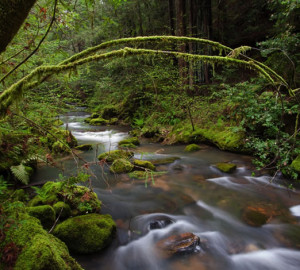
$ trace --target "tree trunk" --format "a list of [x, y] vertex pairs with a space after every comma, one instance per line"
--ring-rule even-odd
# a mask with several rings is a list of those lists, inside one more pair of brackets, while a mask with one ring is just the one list
[[13, 38], [16, 34], [26, 18], [31, 8], [35, 4], [36, 0], [1, 0], [0, 3], [0, 54], [4, 51], [9, 43]]
[[170, 30], [170, 34], [175, 36], [175, 17], [174, 10], [175, 12], [174, 5], [174, 0], [169, 0], [169, 18]]

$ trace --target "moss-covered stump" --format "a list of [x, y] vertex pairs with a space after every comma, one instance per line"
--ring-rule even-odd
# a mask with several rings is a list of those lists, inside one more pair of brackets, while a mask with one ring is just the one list
[[134, 165], [129, 161], [125, 159], [116, 159], [112, 164], [110, 168], [110, 171], [113, 173], [119, 174], [124, 173], [128, 173], [132, 171], [134, 167]]
[[71, 251], [81, 254], [87, 254], [96, 252], [100, 251], [108, 245], [111, 241], [113, 237], [115, 230], [115, 224], [110, 215], [89, 214], [68, 219], [57, 226], [54, 231], [53, 234], [67, 244], [67, 245]]
[[162, 165], [169, 164], [175, 162], [175, 161], [180, 159], [180, 157], [165, 157], [167, 158], [163, 158], [150, 161], [153, 163], [151, 164], [158, 165]]
[[27, 211], [31, 216], [35, 217], [40, 220], [41, 223], [44, 228], [48, 229], [52, 227], [55, 221], [55, 212], [53, 208], [51, 206], [47, 205], [40, 205], [42, 206], [29, 207], [28, 206]]
[[300, 173], [300, 156], [299, 154], [295, 160], [293, 160], [293, 161], [290, 166], [290, 167], [299, 173]]
[[26, 214], [21, 214], [18, 218], [21, 222], [16, 230], [10, 230], [8, 237], [21, 249], [15, 265], [13, 269], [16, 270], [33, 270], [31, 269], [40, 270], [83, 270], [80, 266], [69, 254], [67, 246], [63, 242], [52, 235], [47, 233], [42, 227], [39, 220]]
[[100, 160], [104, 159], [108, 162], [112, 162], [117, 159], [123, 158], [124, 159], [128, 159], [134, 156], [134, 153], [130, 151], [120, 150], [115, 150], [107, 152], [106, 152], [99, 155], [98, 158]]
[[136, 167], [137, 169], [141, 169], [145, 168], [150, 170], [155, 171], [155, 167], [153, 163], [149, 161], [141, 160], [137, 160], [136, 158], [133, 162], [133, 163]]
[[217, 163], [216, 166], [219, 170], [225, 173], [231, 173], [235, 171], [237, 166], [235, 164], [229, 163]]
[[89, 124], [97, 126], [106, 125], [110, 122], [108, 121], [107, 120], [100, 117], [99, 118], [91, 119], [89, 122]]
[[83, 151], [89, 151], [93, 149], [93, 146], [90, 144], [82, 144], [84, 145], [79, 145], [75, 147], [75, 149]]
[[58, 202], [53, 205], [54, 212], [55, 210], [56, 217], [60, 216], [61, 219], [65, 219], [71, 216], [71, 209], [69, 205], [61, 201]]
[[118, 144], [121, 148], [122, 147], [134, 148], [139, 145], [140, 145], [140, 143], [137, 137], [133, 137], [131, 138], [125, 139], [120, 141]]
[[195, 144], [189, 144], [191, 145], [187, 145], [184, 150], [186, 152], [194, 152], [200, 150], [201, 148], [199, 145]]

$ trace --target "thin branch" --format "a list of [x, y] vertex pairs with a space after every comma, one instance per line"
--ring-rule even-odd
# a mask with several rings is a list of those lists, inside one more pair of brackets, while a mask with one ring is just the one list
[[50, 31], [51, 28], [55, 20], [56, 10], [58, 0], [55, 0], [53, 12], [52, 18], [48, 28], [45, 34], [35, 49], [22, 61], [10, 71], [0, 79], [0, 83], [2, 82], [15, 71], [22, 65], [37, 52], [43, 42], [47, 36]]

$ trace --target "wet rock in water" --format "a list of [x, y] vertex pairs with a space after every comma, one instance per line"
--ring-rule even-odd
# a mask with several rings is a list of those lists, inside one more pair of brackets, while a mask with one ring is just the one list
[[175, 161], [180, 159], [180, 157], [165, 157], [167, 158], [163, 158], [150, 161], [155, 165], [162, 165], [169, 164], [175, 162]]
[[184, 234], [177, 235], [173, 235], [165, 239], [163, 239], [156, 243], [156, 246], [162, 256], [167, 257], [171, 257], [175, 255], [185, 254], [189, 254], [193, 253], [198, 252], [201, 250], [200, 245], [200, 238], [197, 236], [191, 233], [182, 233]]
[[173, 166], [170, 168], [174, 171], [180, 172], [184, 171], [185, 167], [183, 165], [177, 164]]
[[229, 163], [217, 163], [216, 166], [219, 170], [225, 173], [231, 173], [235, 171], [237, 166], [235, 164]]
[[265, 224], [271, 219], [272, 215], [268, 210], [262, 207], [257, 206], [248, 206], [243, 210], [242, 217], [243, 221], [247, 223], [248, 225], [252, 226], [257, 227], [261, 226]]
[[175, 221], [167, 217], [162, 217], [158, 219], [150, 222], [148, 228], [149, 232], [151, 230], [160, 229], [164, 228], [174, 223]]
[[120, 147], [129, 147], [134, 148], [139, 145], [140, 145], [140, 143], [137, 137], [130, 137], [132, 138], [125, 139], [120, 141], [118, 144]]

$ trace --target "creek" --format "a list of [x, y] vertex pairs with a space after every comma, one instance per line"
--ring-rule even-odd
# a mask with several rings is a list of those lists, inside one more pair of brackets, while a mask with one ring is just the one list
[[[266, 175], [252, 176], [251, 158], [247, 156], [221, 151], [213, 147], [202, 145], [202, 150], [191, 153], [185, 153], [183, 145], [168, 146], [141, 140], [141, 146], [134, 150], [136, 158], [150, 160], [172, 157], [180, 157], [171, 164], [157, 166], [157, 171], [167, 171], [167, 173], [147, 179], [140, 180], [132, 179], [126, 174], [116, 175], [109, 173], [108, 166], [96, 164], [97, 155], [105, 151], [117, 149], [119, 140], [129, 137], [128, 128], [115, 126], [107, 127], [94, 127], [82, 122], [88, 115], [82, 112], [71, 112], [61, 118], [80, 144], [93, 144], [93, 150], [79, 154], [87, 162], [96, 162], [89, 167], [93, 173], [92, 179], [93, 189], [103, 203], [101, 213], [112, 215], [117, 225], [117, 232], [112, 244], [99, 254], [85, 255], [73, 255], [85, 270], [103, 269], [116, 270], [165, 269], [230, 270], [268, 270], [295, 270], [300, 268], [300, 192], [288, 190], [282, 186], [284, 179], [279, 176], [271, 181], [271, 177]], [[170, 257], [163, 256], [157, 247], [157, 242], [170, 236], [186, 233], [190, 232], [199, 237], [201, 244], [191, 252]], [[263, 226], [250, 226], [244, 220], [243, 216], [248, 206], [266, 209], [273, 214]], [[40, 167], [35, 176], [35, 181], [53, 180], [58, 178], [59, 170], [52, 167]], [[237, 170], [231, 174], [222, 173], [213, 165], [219, 162], [231, 162], [237, 164]], [[64, 168], [64, 174], [69, 175], [76, 172], [76, 165], [72, 159], [65, 159], [57, 164]]]

